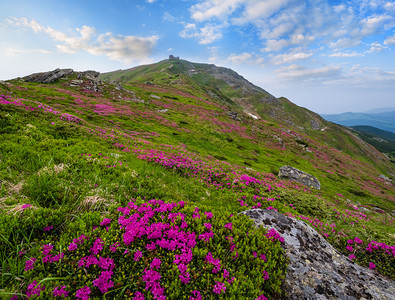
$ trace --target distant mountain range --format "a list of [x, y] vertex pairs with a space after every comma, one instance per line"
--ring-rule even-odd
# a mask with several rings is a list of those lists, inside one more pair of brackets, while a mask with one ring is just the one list
[[371, 110], [371, 111], [363, 113], [357, 113], [349, 112], [338, 114], [322, 114], [321, 116], [327, 120], [341, 125], [348, 126], [356, 126], [361, 125], [370, 126], [395, 133], [395, 108], [388, 108], [385, 112], [384, 109]]

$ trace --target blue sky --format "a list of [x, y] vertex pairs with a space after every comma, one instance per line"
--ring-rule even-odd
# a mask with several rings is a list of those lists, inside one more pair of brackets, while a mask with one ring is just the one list
[[358, 112], [381, 107], [395, 107], [395, 0], [359, 0], [341, 1], [319, 0], [202, 0], [195, 1], [183, 0], [78, 0], [57, 1], [43, 0], [6, 0], [0, 2], [0, 79], [8, 79], [57, 68], [72, 68], [76, 70], [93, 69], [102, 72], [111, 71], [159, 61], [172, 54], [194, 62], [212, 63], [233, 69], [250, 81], [262, 87], [277, 97], [284, 96], [299, 105], [320, 113]]

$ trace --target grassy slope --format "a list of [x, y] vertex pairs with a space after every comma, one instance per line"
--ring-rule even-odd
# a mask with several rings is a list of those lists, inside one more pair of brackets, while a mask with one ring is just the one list
[[[70, 78], [51, 85], [45, 85], [15, 81], [11, 85], [1, 86], [1, 94], [8, 95], [8, 103], [1, 104], [0, 117], [1, 129], [0, 148], [1, 208], [3, 212], [1, 231], [2, 286], [6, 286], [6, 292], [25, 292], [29, 282], [57, 275], [24, 270], [26, 258], [18, 259], [18, 252], [24, 249], [30, 257], [39, 253], [40, 245], [50, 242], [66, 248], [72, 237], [88, 232], [106, 216], [112, 215], [118, 206], [124, 206], [133, 199], [139, 203], [149, 199], [160, 199], [166, 202], [186, 201], [188, 207], [198, 206], [219, 215], [232, 214], [256, 206], [277, 208], [280, 212], [301, 216], [306, 219], [343, 253], [349, 254], [345, 248], [346, 240], [357, 236], [364, 241], [364, 248], [373, 240], [391, 245], [395, 244], [393, 220], [389, 213], [395, 209], [393, 187], [378, 179], [381, 172], [367, 160], [363, 161], [322, 144], [319, 133], [312, 138], [276, 123], [243, 117], [238, 122], [228, 117], [226, 111], [240, 109], [240, 105], [212, 89], [210, 93], [184, 73], [177, 76], [176, 70], [168, 71], [161, 63], [157, 67], [159, 74], [146, 67], [140, 67], [127, 86], [135, 95], [117, 90], [110, 84], [104, 84], [102, 93], [95, 94], [67, 86]], [[318, 177], [323, 187], [319, 192], [275, 178], [278, 168], [287, 163]], [[358, 262], [365, 265], [373, 261], [381, 273], [390, 276], [394, 274], [394, 258], [379, 250], [370, 254], [361, 249], [355, 252]], [[263, 288], [267, 295], [275, 295], [281, 275], [280, 270], [273, 269], [272, 281]], [[64, 284], [72, 290], [80, 286], [67, 280], [54, 280], [54, 284]], [[258, 179], [260, 183], [248, 184], [243, 174]], [[344, 134], [342, 143], [355, 142], [352, 138]], [[136, 287], [126, 286], [123, 293], [136, 291]], [[23, 209], [22, 205], [28, 203], [37, 209]], [[335, 128], [326, 134], [337, 138]], [[42, 231], [46, 226], [55, 226], [50, 232]], [[121, 284], [125, 279], [117, 278], [114, 283]], [[77, 121], [64, 113], [79, 117]], [[273, 256], [273, 263], [281, 260]], [[159, 85], [143, 84], [149, 81]], [[361, 212], [362, 206], [370, 210]], [[372, 206], [380, 209], [371, 210]], [[17, 278], [22, 278], [21, 285]]]

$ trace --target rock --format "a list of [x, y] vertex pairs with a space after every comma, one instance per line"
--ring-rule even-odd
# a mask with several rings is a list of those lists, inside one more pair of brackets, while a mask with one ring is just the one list
[[71, 69], [55, 69], [55, 70], [47, 72], [37, 73], [35, 73], [25, 77], [24, 80], [28, 82], [29, 82], [52, 83], [60, 78], [70, 74], [74, 71]]
[[392, 185], [392, 180], [388, 177], [384, 175], [380, 175], [379, 178], [379, 179], [384, 181], [386, 183], [384, 184], [391, 185]]
[[228, 113], [227, 111], [228, 116], [232, 119], [236, 121], [239, 120], [238, 115], [238, 113], [233, 111], [229, 111]]
[[312, 187], [318, 190], [320, 189], [320, 183], [317, 178], [309, 174], [292, 167], [288, 166], [284, 166], [279, 169], [279, 173], [278, 175], [280, 179], [285, 179], [294, 180], [309, 187]]
[[290, 260], [284, 284], [284, 288], [287, 295], [286, 299], [389, 299], [394, 299], [395, 291], [395, 282], [388, 279], [367, 268], [358, 265], [340, 253], [312, 228], [302, 221], [285, 216], [273, 210], [254, 209], [242, 212], [254, 221], [256, 226], [263, 226], [269, 229], [274, 228], [284, 239], [282, 246]]
[[70, 87], [74, 87], [79, 86], [83, 83], [83, 80], [71, 80], [70, 83]]
[[151, 94], [150, 97], [156, 99], [161, 99], [161, 97], [153, 94]]
[[89, 80], [96, 81], [98, 81], [98, 77], [100, 74], [99, 72], [91, 70], [87, 70], [89, 71], [79, 72], [77, 78], [80, 79], [85, 78]]

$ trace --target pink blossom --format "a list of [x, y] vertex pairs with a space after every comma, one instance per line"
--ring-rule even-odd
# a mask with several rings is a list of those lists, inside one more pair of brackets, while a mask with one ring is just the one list
[[150, 265], [150, 266], [152, 269], [157, 268], [155, 269], [160, 269], [161, 264], [161, 260], [158, 258], [154, 258]]
[[108, 218], [106, 218], [99, 224], [102, 226], [106, 226], [110, 224], [112, 220]]
[[353, 251], [353, 247], [351, 245], [347, 245], [346, 248], [348, 251]]
[[132, 300], [145, 300], [145, 298], [143, 294], [140, 292], [138, 290], [135, 294], [135, 295]]
[[91, 249], [90, 250], [93, 254], [97, 255], [99, 253], [103, 250], [103, 246], [104, 242], [101, 238], [97, 238], [94, 243]]
[[204, 214], [205, 214], [207, 219], [212, 219], [213, 217], [213, 216], [212, 212], [204, 212]]
[[201, 295], [199, 291], [192, 291], [191, 294], [192, 292], [193, 296], [190, 296], [189, 300], [202, 300], [202, 299]]
[[89, 296], [91, 292], [90, 288], [87, 286], [84, 287], [76, 291], [76, 297], [82, 300], [88, 300], [90, 297]]
[[232, 223], [228, 223], [224, 225], [224, 229], [225, 228], [232, 230]]
[[369, 269], [375, 269], [376, 267], [376, 265], [372, 262], [370, 262], [369, 265]]
[[58, 286], [60, 287], [55, 287], [53, 291], [53, 296], [56, 297], [62, 297], [60, 296], [68, 297], [69, 292], [66, 290], [66, 286]]
[[224, 283], [216, 281], [216, 283], [214, 287], [213, 292], [216, 294], [221, 294], [221, 293], [223, 290], [225, 294], [226, 288], [226, 287]]
[[37, 259], [33, 257], [31, 258], [25, 262], [25, 269], [23, 270], [28, 271], [34, 269], [34, 264]]
[[47, 232], [53, 229], [53, 228], [52, 224], [51, 226], [47, 226], [42, 229], [44, 230], [42, 231]]
[[39, 284], [34, 280], [30, 285], [29, 283], [26, 293], [27, 298], [31, 298], [34, 295], [40, 296], [41, 291], [45, 290], [45, 287]]
[[142, 259], [142, 252], [140, 251], [136, 251], [134, 255], [134, 259], [136, 262], [140, 260], [141, 257]]
[[352, 260], [356, 258], [355, 255], [352, 254], [347, 257], [351, 260]]
[[73, 251], [77, 249], [78, 247], [76, 243], [73, 242], [69, 244], [68, 249], [69, 251]]
[[357, 237], [355, 237], [354, 242], [358, 244], [362, 244], [364, 242], [362, 240]]
[[268, 280], [269, 279], [269, 275], [267, 271], [265, 269], [263, 272], [263, 278], [264, 280]]

